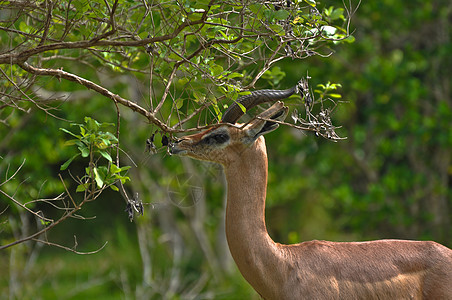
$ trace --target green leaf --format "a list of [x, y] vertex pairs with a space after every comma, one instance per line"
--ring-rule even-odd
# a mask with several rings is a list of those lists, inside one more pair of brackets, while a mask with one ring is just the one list
[[324, 26], [320, 29], [328, 36], [331, 36], [335, 34], [337, 30], [335, 27], [331, 26]]
[[277, 34], [283, 36], [281, 35], [285, 35], [285, 33], [284, 29], [281, 25], [277, 24], [270, 24], [269, 27]]
[[212, 104], [213, 109], [214, 107], [215, 114], [217, 118], [217, 120], [221, 120], [222, 116], [222, 113], [217, 104]]
[[59, 128], [60, 130], [73, 136], [77, 138], [77, 139], [81, 139], [82, 137], [79, 135], [77, 135], [68, 130], [64, 128]]
[[113, 142], [117, 143], [118, 141], [117, 136], [110, 132], [105, 132], [105, 135], [108, 136], [109, 139]]
[[330, 16], [334, 8], [333, 6], [328, 7], [330, 8], [326, 8], [324, 9], [324, 13], [326, 16]]
[[110, 166], [110, 172], [114, 174], [117, 173], [119, 173], [121, 170], [122, 169], [116, 166], [116, 165], [112, 163]]
[[89, 183], [84, 183], [86, 184], [81, 184], [77, 186], [76, 191], [77, 192], [83, 192], [89, 188]]
[[20, 22], [19, 26], [19, 30], [22, 31], [26, 33], [30, 33], [31, 31], [31, 27], [30, 27], [24, 22]]
[[195, 90], [194, 92], [193, 90], [193, 95], [195, 99], [195, 103], [196, 102], [202, 101], [202, 103], [205, 99], [205, 94], [203, 94]]
[[187, 84], [189, 81], [190, 83], [190, 79], [187, 77], [181, 77], [183, 78], [179, 78], [177, 81], [177, 83], [183, 86]]
[[280, 10], [276, 11], [274, 15], [275, 19], [280, 20], [284, 20], [288, 18], [289, 16], [289, 12], [285, 10]]
[[88, 138], [88, 142], [89, 140], [88, 144], [92, 144], [94, 143], [96, 139], [96, 135], [95, 134], [91, 134], [87, 136]]
[[130, 178], [127, 176], [123, 176], [119, 178], [122, 184], [123, 182], [123, 184], [126, 183], [128, 181], [130, 181]]
[[327, 95], [333, 98], [337, 98], [338, 99], [343, 97], [341, 96], [343, 95], [339, 94], [333, 93], [335, 94], [329, 94]]
[[242, 78], [244, 75], [240, 73], [236, 72], [233, 72], [229, 74], [228, 73], [227, 78], [231, 79], [239, 77]]
[[65, 141], [63, 145], [66, 146], [72, 146], [78, 144], [79, 140], [75, 139], [73, 139]]
[[259, 17], [260, 17], [265, 9], [265, 7], [261, 4], [252, 4], [250, 5], [249, 6], [249, 7], [253, 14]]
[[109, 186], [111, 187], [110, 188], [114, 191], [119, 191], [119, 189], [113, 184]]
[[83, 2], [85, 1], [76, 1], [72, 2], [72, 3], [76, 9], [77, 11], [78, 12], [82, 14], [86, 12], [89, 8], [90, 7]]
[[87, 125], [87, 129], [92, 132], [97, 132], [99, 130], [100, 124], [95, 120], [89, 117], [85, 117], [85, 122]]
[[227, 35], [224, 31], [220, 30], [221, 31], [218, 31], [223, 37], [225, 40], [229, 40], [231, 37]]
[[52, 222], [48, 221], [45, 221], [41, 219], [40, 218], [41, 225], [48, 225]]
[[128, 170], [132, 167], [130, 166], [125, 166], [120, 168], [121, 172], [124, 171]]
[[287, 74], [283, 71], [281, 69], [279, 66], [276, 66], [265, 72], [262, 77], [263, 78], [267, 80], [272, 84], [275, 86], [279, 84], [279, 83], [286, 75]]
[[242, 104], [238, 102], [236, 102], [239, 107], [240, 107], [244, 114], [246, 114], [246, 107]]
[[88, 157], [90, 152], [88, 147], [84, 145], [83, 146], [79, 146], [78, 148], [81, 153], [82, 157]]
[[332, 19], [330, 20], [335, 20], [340, 18], [341, 19], [345, 19], [343, 15], [344, 11], [344, 9], [342, 8], [336, 8], [338, 9], [334, 9], [329, 16]]
[[108, 152], [104, 151], [99, 151], [101, 155], [105, 158], [110, 162], [112, 162], [112, 158], [110, 154]]
[[125, 171], [131, 168], [130, 166], [125, 166], [121, 168], [117, 167], [116, 165], [112, 163], [110, 166], [110, 173], [116, 174], [121, 172], [124, 171]]
[[317, 6], [316, 5], [316, 2], [313, 0], [304, 0], [304, 1], [313, 7]]
[[93, 169], [95, 177], [94, 178], [98, 187], [101, 188], [102, 188], [103, 184], [104, 184], [103, 180], [100, 175], [98, 171], [98, 168], [94, 167], [96, 168]]
[[69, 159], [62, 165], [61, 164], [60, 170], [64, 170], [67, 169], [67, 168], [74, 159], [80, 155], [79, 153], [73, 156]]
[[210, 67], [211, 73], [214, 76], [219, 76], [223, 71], [223, 67], [214, 63], [212, 63]]
[[184, 102], [185, 99], [182, 99], [183, 98], [179, 99], [176, 99], [176, 107], [179, 111], [183, 106]]
[[107, 139], [105, 139], [101, 137], [96, 141], [95, 146], [100, 149], [103, 150], [109, 147], [110, 143], [111, 144], [109, 140]]
[[355, 40], [354, 36], [350, 35], [348, 37], [344, 39], [344, 41], [349, 43], [353, 43]]
[[107, 127], [111, 127], [113, 126], [114, 128], [115, 124], [114, 123], [104, 122], [102, 123], [101, 123], [98, 125], [102, 128]]

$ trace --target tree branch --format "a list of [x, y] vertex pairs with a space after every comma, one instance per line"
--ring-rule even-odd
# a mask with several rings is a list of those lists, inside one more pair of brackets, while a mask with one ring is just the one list
[[125, 106], [142, 115], [148, 119], [148, 121], [154, 124], [163, 130], [167, 132], [172, 132], [173, 130], [167, 126], [161, 121], [155, 117], [155, 115], [137, 104], [109, 91], [109, 90], [93, 82], [71, 73], [66, 72], [62, 70], [37, 68], [32, 66], [25, 62], [18, 65], [26, 71], [35, 75], [48, 76], [53, 76], [59, 78], [63, 78], [67, 80], [75, 82], [102, 95], [103, 95], [112, 100]]
[[67, 49], [86, 49], [91, 47], [100, 46], [118, 47], [122, 46], [129, 47], [138, 47], [173, 39], [182, 31], [187, 27], [205, 22], [203, 18], [194, 21], [186, 20], [177, 27], [171, 34], [138, 40], [118, 41], [120, 40], [103, 40], [113, 33], [110, 31], [103, 35], [94, 38], [90, 40], [79, 41], [75, 42], [63, 42], [37, 46], [37, 47], [20, 52], [16, 52], [0, 54], [0, 64], [23, 64], [28, 58], [37, 54], [49, 51]]

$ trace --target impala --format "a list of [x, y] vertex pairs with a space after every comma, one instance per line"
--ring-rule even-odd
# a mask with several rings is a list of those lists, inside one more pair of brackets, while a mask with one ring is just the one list
[[286, 90], [259, 90], [243, 97], [237, 101], [248, 109], [263, 102], [277, 101], [275, 104], [245, 125], [235, 124], [244, 113], [237, 103], [233, 103], [225, 113], [221, 123], [203, 132], [183, 137], [174, 143], [171, 150], [173, 154], [185, 155], [191, 158], [219, 163], [223, 166], [227, 181], [226, 234], [230, 251], [242, 275], [263, 299], [452, 299], [452, 250], [432, 241], [380, 240], [364, 242], [348, 242], [308, 241], [292, 245], [285, 245], [274, 242], [267, 233], [264, 216], [267, 182], [268, 162], [265, 143], [263, 135], [278, 128], [277, 121], [285, 120], [288, 110], [281, 101], [297, 91], [297, 87]]

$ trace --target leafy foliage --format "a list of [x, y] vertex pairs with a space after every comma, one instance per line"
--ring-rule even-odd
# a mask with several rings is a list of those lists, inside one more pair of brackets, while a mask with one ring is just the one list
[[[8, 69], [0, 79], [5, 87], [2, 93], [9, 98], [5, 105], [22, 109], [22, 103], [18, 103], [13, 99], [24, 97], [23, 92], [30, 86], [42, 86], [38, 77], [31, 77], [16, 84], [16, 79], [31, 74], [66, 79], [79, 85], [71, 85], [71, 89], [87, 87], [141, 114], [162, 131], [170, 133], [183, 131], [183, 125], [197, 118], [198, 127], [218, 120], [222, 110], [229, 104], [225, 101], [235, 100], [243, 91], [253, 87], [266, 71], [275, 63], [285, 58], [302, 59], [328, 51], [327, 45], [344, 41], [350, 35], [345, 26], [350, 20], [344, 9], [328, 8], [321, 12], [314, 1], [276, 1], [270, 4], [256, 3], [200, 1], [163, 2], [153, 3], [115, 0], [87, 2], [73, 1], [46, 2], [43, 6], [32, 2], [18, 8], [15, 1], [6, 3], [5, 8], [8, 14], [3, 22], [7, 25], [0, 33], [0, 40], [8, 41], [1, 50], [0, 63], [8, 65]], [[140, 79], [148, 78], [148, 86], [144, 103], [142, 98], [134, 103], [94, 83], [92, 77], [86, 70], [95, 70], [100, 67], [111, 76], [132, 72]], [[66, 91], [68, 88], [45, 82], [45, 88]], [[277, 85], [281, 75], [270, 75], [265, 78]], [[33, 104], [41, 106], [29, 91], [27, 105]], [[54, 64], [62, 65], [65, 71], [53, 68]]]
[[[63, 170], [67, 169], [71, 162], [80, 155], [85, 158], [89, 157], [90, 160], [89, 165], [85, 170], [85, 175], [80, 180], [81, 183], [77, 186], [76, 192], [83, 192], [90, 188], [90, 178], [93, 178], [99, 189], [105, 186], [108, 186], [115, 191], [120, 191], [113, 183], [119, 181], [123, 184], [131, 178], [120, 174], [130, 168], [129, 166], [119, 168], [113, 161], [110, 150], [117, 146], [118, 140], [112, 133], [101, 131], [102, 128], [111, 126], [114, 124], [104, 123], [100, 123], [89, 117], [85, 117], [85, 124], [70, 124], [73, 126], [78, 126], [81, 134], [76, 134], [64, 128], [59, 129], [68, 134], [76, 138], [68, 141], [64, 144], [68, 146], [73, 145], [77, 146], [80, 153], [75, 154], [62, 165], [60, 169]], [[100, 160], [95, 156], [97, 153], [108, 161], [108, 165], [100, 165], [96, 162]]]

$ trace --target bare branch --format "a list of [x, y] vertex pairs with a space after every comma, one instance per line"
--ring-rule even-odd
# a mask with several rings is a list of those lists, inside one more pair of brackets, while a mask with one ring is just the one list
[[87, 88], [95, 91], [105, 96], [110, 99], [123, 105], [142, 115], [148, 119], [152, 123], [158, 126], [163, 130], [168, 131], [172, 131], [167, 126], [154, 116], [154, 115], [137, 104], [123, 98], [118, 95], [114, 94], [105, 88], [101, 86], [83, 78], [74, 74], [69, 73], [62, 70], [36, 68], [25, 62], [25, 63], [19, 65], [25, 70], [31, 73], [36, 75], [49, 76], [53, 76], [58, 78], [62, 78], [79, 83]]
[[52, 246], [63, 249], [67, 251], [72, 252], [76, 254], [82, 255], [86, 255], [95, 254], [99, 252], [104, 249], [104, 248], [108, 243], [108, 241], [105, 242], [99, 249], [92, 251], [87, 252], [83, 252], [75, 250], [75, 249], [77, 246], [77, 244], [75, 244], [74, 248], [70, 248], [59, 244], [43, 240], [32, 238], [33, 241], [47, 245]]

